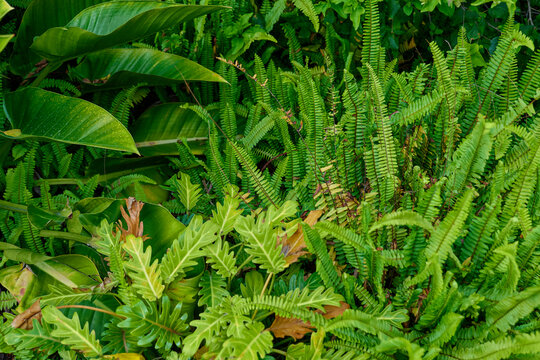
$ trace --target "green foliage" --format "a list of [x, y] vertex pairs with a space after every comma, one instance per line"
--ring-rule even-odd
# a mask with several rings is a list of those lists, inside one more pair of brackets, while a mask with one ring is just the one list
[[310, 359], [532, 359], [540, 357], [540, 122], [537, 115], [540, 83], [536, 3], [441, 1], [259, 0], [202, 1], [145, 1], [141, 2], [36, 0], [14, 2], [1, 32], [17, 32], [16, 40], [2, 55], [0, 96], [6, 112], [0, 119], [0, 233], [0, 351], [19, 358]]

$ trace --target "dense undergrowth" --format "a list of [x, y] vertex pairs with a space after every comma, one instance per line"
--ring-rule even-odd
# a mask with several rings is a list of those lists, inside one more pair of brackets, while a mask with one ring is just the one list
[[19, 359], [539, 359], [540, 350], [540, 121], [536, 114], [540, 88], [540, 58], [536, 1], [454, 1], [234, 0], [179, 4], [172, 1], [20, 0], [0, 4], [3, 33], [16, 33], [0, 37], [3, 111], [0, 117], [0, 234], [0, 353]]

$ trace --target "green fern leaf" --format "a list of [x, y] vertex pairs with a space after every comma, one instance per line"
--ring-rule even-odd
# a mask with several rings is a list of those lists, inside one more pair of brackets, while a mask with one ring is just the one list
[[303, 13], [309, 18], [313, 25], [315, 29], [315, 33], [319, 31], [319, 19], [314, 7], [314, 6], [311, 0], [292, 0], [293, 4]]
[[389, 213], [384, 216], [374, 224], [371, 227], [369, 231], [370, 233], [376, 230], [386, 226], [417, 226], [422, 228], [431, 232], [433, 231], [433, 227], [430, 222], [423, 217], [419, 214], [413, 211], [409, 210], [402, 210], [390, 213]]
[[496, 328], [503, 332], [505, 332], [517, 323], [521, 319], [526, 317], [535, 309], [540, 306], [540, 286], [536, 286], [527, 289], [515, 295], [502, 299], [497, 305], [488, 307], [486, 313], [486, 324], [492, 328]]
[[468, 216], [474, 196], [474, 190], [468, 188], [456, 204], [455, 208], [449, 213], [439, 225], [432, 234], [425, 251], [425, 255], [426, 259], [430, 259], [433, 255], [438, 254], [440, 263], [444, 263], [451, 250], [451, 246], [461, 233], [464, 223]]

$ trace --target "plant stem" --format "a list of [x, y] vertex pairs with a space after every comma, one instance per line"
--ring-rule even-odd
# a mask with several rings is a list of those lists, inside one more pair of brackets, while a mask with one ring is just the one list
[[1, 209], [22, 213], [27, 213], [27, 206], [10, 202], [4, 200], [0, 200], [0, 209]]
[[252, 260], [254, 256], [252, 255], [248, 257], [238, 268], [238, 269], [237, 273], [239, 273], [244, 266]]
[[[269, 273], [266, 280], [260, 295], [260, 298], [262, 298], [266, 289], [267, 288], [270, 281], [274, 274], [273, 273]], [[253, 314], [251, 318], [252, 320], [254, 319], [256, 315], [258, 310], [256, 309]]]
[[49, 230], [42, 230], [39, 232], [39, 236], [44, 237], [53, 237], [67, 240], [71, 240], [84, 243], [88, 243], [93, 238], [91, 237], [82, 235], [68, 232]]
[[62, 63], [48, 63], [39, 73], [36, 79], [32, 82], [31, 86], [38, 86], [50, 73], [58, 68], [61, 64]]
[[[73, 178], [56, 178], [52, 179], [40, 179], [36, 181], [36, 184], [40, 185], [42, 183], [47, 183], [50, 185], [76, 185], [77, 183], [77, 179]], [[89, 179], [84, 178], [78, 179], [84, 183]]]
[[262, 296], [263, 296], [266, 289], [267, 288], [270, 281], [274, 274], [273, 273], [269, 273], [266, 280], [260, 295], [260, 298], [262, 298]]
[[111, 311], [106, 310], [95, 307], [88, 306], [84, 305], [65, 305], [61, 306], [57, 306], [57, 309], [70, 308], [77, 308], [90, 310], [107, 314], [121, 319], [126, 319], [126, 317], [115, 313]]
[[283, 356], [287, 356], [287, 353], [281, 350], [279, 350], [274, 348], [270, 351], [272, 352]]

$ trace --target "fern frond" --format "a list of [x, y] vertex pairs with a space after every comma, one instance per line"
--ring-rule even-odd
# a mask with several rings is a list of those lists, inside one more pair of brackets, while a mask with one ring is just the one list
[[444, 263], [451, 250], [451, 247], [454, 242], [460, 235], [464, 224], [469, 214], [474, 196], [474, 190], [470, 189], [467, 189], [457, 202], [455, 207], [444, 219], [438, 226], [432, 234], [425, 251], [425, 255], [426, 259], [430, 259], [433, 255], [438, 254], [440, 262]]
[[315, 29], [315, 33], [319, 31], [319, 19], [314, 7], [314, 6], [311, 0], [292, 0], [293, 4], [305, 15], [309, 18], [313, 25]]

